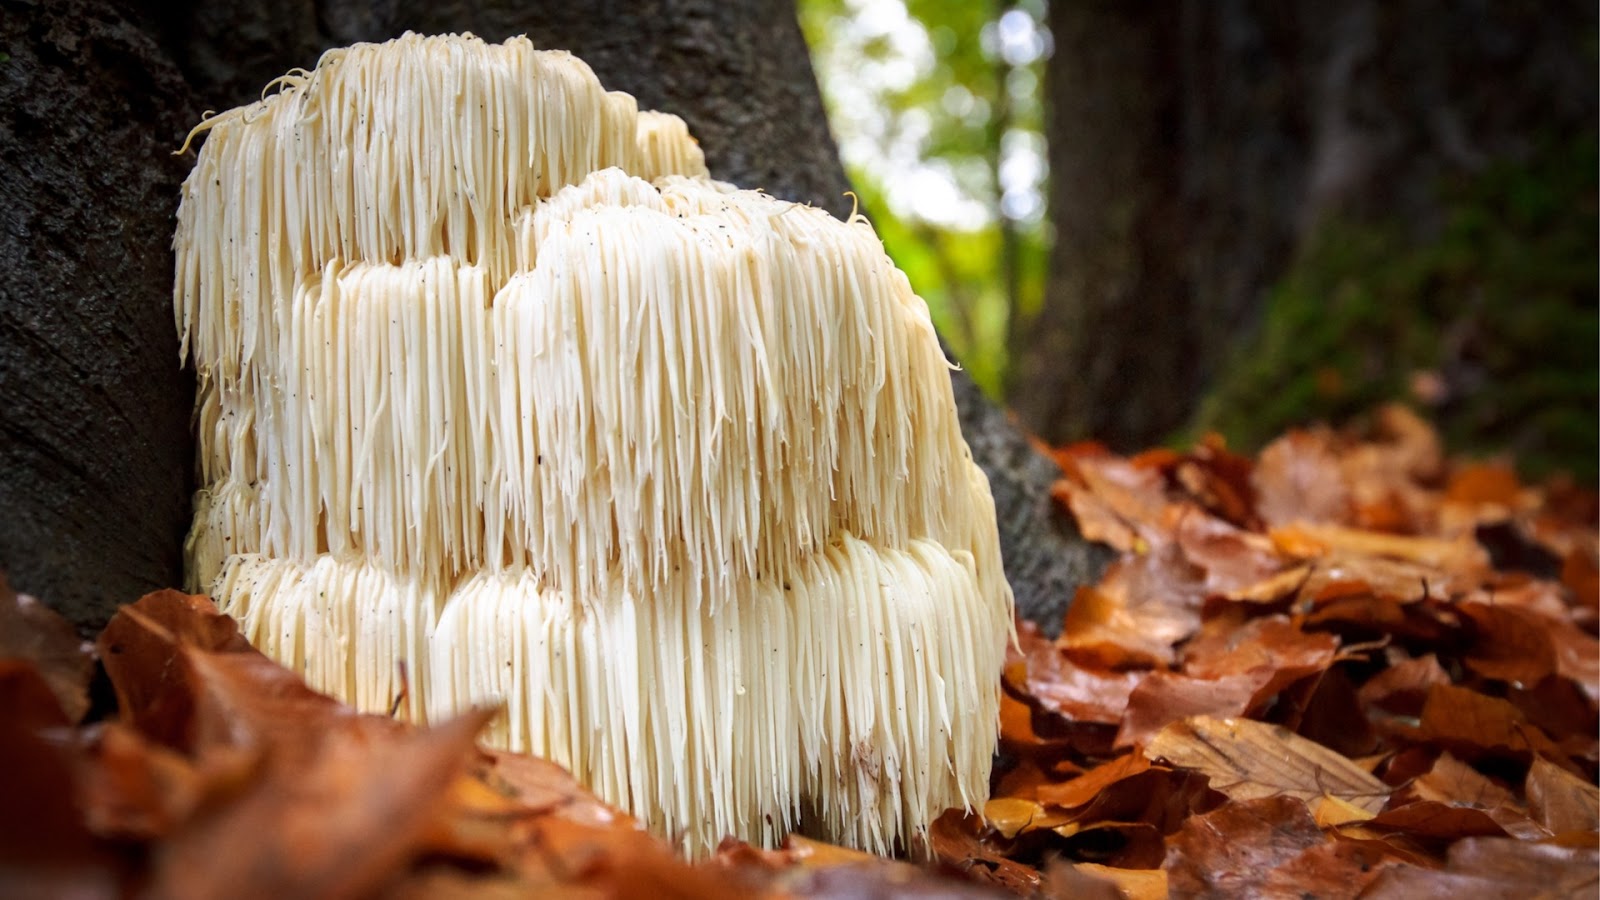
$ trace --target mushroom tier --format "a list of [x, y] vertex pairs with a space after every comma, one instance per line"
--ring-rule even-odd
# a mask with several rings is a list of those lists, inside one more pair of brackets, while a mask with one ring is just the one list
[[581, 781], [690, 853], [709, 852], [729, 833], [772, 847], [805, 817], [805, 830], [880, 853], [906, 841], [945, 809], [979, 804], [987, 793], [998, 699], [994, 687], [995, 647], [1009, 623], [981, 594], [972, 557], [921, 539], [891, 551], [842, 535], [783, 577], [747, 581], [715, 611], [702, 600], [703, 586], [675, 579], [647, 596], [634, 596], [618, 582], [608, 594], [584, 600], [546, 585], [529, 569], [473, 574], [444, 593], [369, 563], [323, 556], [311, 562], [232, 556], [216, 587], [254, 645], [304, 675], [312, 687], [345, 696], [360, 708], [382, 711], [402, 696], [413, 719], [440, 719], [475, 704], [506, 702], [486, 738], [496, 745], [547, 757], [569, 768]]
[[986, 794], [1003, 652], [1011, 618], [988, 486], [961, 437], [944, 361], [926, 311], [867, 224], [710, 181], [683, 124], [603, 91], [581, 62], [516, 41], [410, 37], [335, 52], [262, 103], [215, 118], [180, 207], [176, 310], [196, 371], [201, 489], [186, 554], [192, 587], [209, 589], [263, 650], [364, 710], [386, 710], [402, 693], [411, 719], [438, 719], [476, 703], [505, 702], [493, 741], [561, 760], [598, 792], [699, 854], [729, 833], [770, 844], [797, 824], [871, 850], [903, 844], [948, 806], [977, 803]]

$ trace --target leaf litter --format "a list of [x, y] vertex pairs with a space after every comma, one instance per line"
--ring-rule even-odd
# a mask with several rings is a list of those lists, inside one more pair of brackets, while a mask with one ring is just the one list
[[428, 729], [351, 711], [256, 652], [207, 599], [164, 590], [123, 608], [91, 646], [38, 602], [0, 587], [0, 896], [313, 897], [674, 897], [849, 896], [1232, 897], [1593, 896], [1600, 863], [1600, 640], [1600, 546], [1594, 493], [1563, 481], [1526, 485], [1506, 461], [1450, 461], [1427, 425], [1400, 407], [1380, 409], [1361, 432], [1310, 428], [1285, 434], [1252, 460], [1210, 435], [1186, 453], [1160, 449], [1124, 459], [1093, 443], [1052, 450], [1064, 473], [1052, 494], [1085, 533], [1121, 554], [1097, 585], [1082, 585], [1055, 641], [1024, 620], [1001, 682], [1000, 748], [990, 801], [980, 810], [946, 812], [904, 861], [885, 860], [797, 836], [770, 852], [729, 840], [712, 859], [690, 864], [549, 761], [479, 748], [475, 738], [494, 711], [482, 709]]

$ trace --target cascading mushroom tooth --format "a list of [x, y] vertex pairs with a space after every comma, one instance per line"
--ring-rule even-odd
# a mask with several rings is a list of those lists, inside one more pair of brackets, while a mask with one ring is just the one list
[[186, 551], [189, 579], [209, 588], [261, 649], [357, 707], [427, 721], [479, 704], [504, 705], [486, 739], [550, 758], [692, 854], [707, 853], [728, 833], [771, 846], [796, 826], [881, 853], [904, 845], [945, 809], [985, 797], [998, 717], [998, 677], [1012, 617], [987, 483], [962, 442], [947, 372], [925, 309], [867, 224], [712, 181], [683, 123], [604, 90], [580, 60], [526, 42], [410, 36], [332, 52], [259, 103], [212, 118], [179, 211], [175, 309], [186, 352], [203, 375], [198, 417], [202, 486]]

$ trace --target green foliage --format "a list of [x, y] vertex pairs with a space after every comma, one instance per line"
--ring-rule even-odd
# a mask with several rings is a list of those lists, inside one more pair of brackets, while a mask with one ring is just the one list
[[[1009, 254], [1002, 227], [999, 174], [1008, 141], [1043, 148], [1042, 111], [1038, 88], [1044, 55], [1016, 65], [997, 50], [996, 23], [1007, 11], [1023, 12], [1037, 24], [1043, 14], [1042, 1], [967, 3], [960, 0], [800, 0], [797, 7], [851, 180], [887, 250], [928, 305], [936, 326], [954, 355], [991, 396], [999, 396], [1006, 369], [1009, 317], [1038, 309], [1042, 302], [1047, 252], [1040, 210], [1006, 221], [1015, 239]], [[915, 167], [952, 195], [944, 216], [930, 214], [926, 198], [894, 181]]]
[[1435, 238], [1418, 238], [1402, 223], [1328, 222], [1272, 292], [1262, 326], [1219, 380], [1200, 409], [1195, 428], [1219, 430], [1244, 449], [1255, 448], [1287, 426], [1317, 418], [1339, 420], [1397, 397], [1422, 401], [1452, 447], [1467, 452], [1510, 451], [1533, 476], [1561, 468], [1592, 484], [1600, 455], [1596, 416], [1600, 400], [1600, 318], [1597, 314], [1597, 155], [1593, 136], [1553, 148], [1522, 165], [1506, 162], [1442, 187], [1444, 224]]

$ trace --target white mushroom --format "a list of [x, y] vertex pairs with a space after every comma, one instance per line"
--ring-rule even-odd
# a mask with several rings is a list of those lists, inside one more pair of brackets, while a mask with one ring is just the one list
[[363, 710], [386, 710], [403, 693], [402, 714], [423, 722], [478, 703], [505, 702], [491, 741], [547, 756], [693, 854], [709, 851], [726, 833], [770, 845], [797, 826], [876, 852], [906, 845], [944, 809], [983, 801], [995, 742], [999, 672], [1012, 620], [988, 486], [961, 437], [944, 360], [926, 311], [867, 224], [711, 181], [683, 123], [604, 90], [581, 61], [528, 43], [412, 36], [328, 53], [313, 71], [284, 78], [281, 92], [203, 123], [209, 134], [184, 190], [177, 237], [177, 324], [197, 370], [200, 491], [187, 554], [193, 587], [209, 589], [263, 650]]

